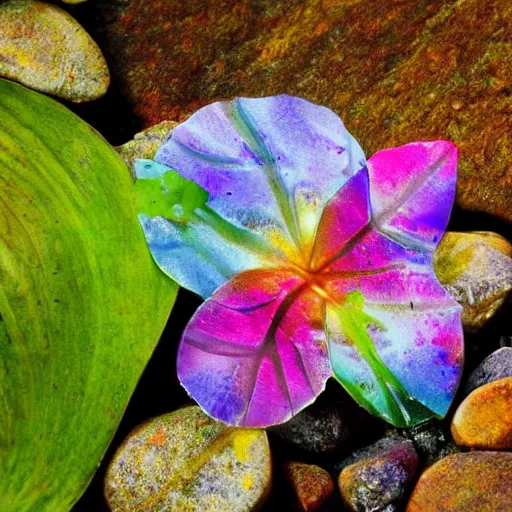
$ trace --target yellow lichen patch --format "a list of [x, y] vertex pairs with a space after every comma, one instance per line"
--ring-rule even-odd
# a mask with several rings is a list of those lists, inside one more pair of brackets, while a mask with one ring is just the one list
[[245, 462], [249, 459], [249, 455], [250, 449], [255, 441], [259, 438], [261, 434], [259, 430], [249, 429], [251, 430], [241, 429], [235, 431], [233, 439], [233, 446], [235, 453], [237, 459], [241, 462]]
[[247, 474], [243, 479], [242, 484], [245, 490], [250, 490], [254, 484], [254, 479], [252, 475], [251, 474]]

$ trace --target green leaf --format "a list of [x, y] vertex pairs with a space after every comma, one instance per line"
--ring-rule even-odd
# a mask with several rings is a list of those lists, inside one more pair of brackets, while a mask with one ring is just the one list
[[151, 258], [135, 213], [134, 185], [123, 161], [95, 131], [55, 101], [2, 79], [0, 85], [0, 404], [0, 511], [5, 512], [67, 512], [83, 492], [94, 473], [118, 425], [137, 382], [159, 338], [176, 295], [177, 286], [159, 271]]
[[[159, 216], [181, 222], [193, 220], [195, 209], [204, 207], [208, 198], [208, 193], [193, 181], [183, 178], [176, 172], [166, 168], [166, 172], [157, 178], [139, 179], [136, 182], [137, 211], [148, 216]], [[155, 167], [156, 163], [146, 160], [139, 160], [136, 165]]]

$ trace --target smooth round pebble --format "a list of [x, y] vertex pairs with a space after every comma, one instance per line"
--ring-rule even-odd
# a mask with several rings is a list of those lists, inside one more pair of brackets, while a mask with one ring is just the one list
[[502, 305], [512, 287], [512, 245], [504, 238], [494, 233], [488, 232], [475, 232], [469, 233], [447, 232], [443, 238], [434, 255], [434, 265], [435, 271], [441, 283], [454, 299], [458, 301], [463, 307], [462, 320], [464, 328], [468, 331], [477, 331], [491, 318]]
[[288, 462], [283, 465], [283, 472], [292, 489], [294, 497], [294, 501], [297, 509], [303, 512], [315, 512], [323, 509], [333, 496], [335, 487], [332, 477], [327, 471], [320, 467], [315, 465], [298, 462]]
[[512, 494], [511, 490], [512, 474], [512, 454], [503, 452], [471, 452], [451, 455], [436, 463], [424, 472], [417, 483], [405, 512], [508, 512], [512, 510]]
[[381, 510], [393, 510], [402, 500], [416, 473], [419, 461], [418, 456], [412, 441], [397, 435], [390, 435], [368, 447], [357, 451], [341, 464], [343, 468], [338, 478], [338, 484], [344, 504], [348, 510], [355, 512], [365, 512]]
[[271, 476], [271, 458], [266, 434], [264, 430], [231, 428], [208, 417], [195, 405], [150, 420], [133, 431], [114, 455], [107, 472], [105, 482], [105, 493], [108, 504], [113, 512], [220, 512], [245, 512], [255, 510], [263, 503], [269, 491]]
[[512, 347], [503, 347], [488, 356], [469, 376], [464, 392], [466, 396], [479, 387], [497, 380], [508, 377], [512, 377]]
[[512, 377], [507, 377], [487, 384], [476, 389], [460, 404], [452, 420], [451, 431], [456, 444], [476, 449], [493, 450], [512, 450]]
[[16, 81], [31, 88], [75, 102], [82, 102], [94, 100], [105, 94], [110, 82], [109, 70], [100, 49], [88, 34], [68, 13], [56, 6], [31, 0], [8, 0], [0, 3], [0, 76]]
[[164, 143], [178, 123], [171, 121], [165, 121], [148, 129], [136, 134], [133, 139], [122, 145], [115, 148], [119, 154], [126, 162], [134, 178], [135, 178], [134, 165], [135, 160], [140, 159], [152, 159], [155, 155], [160, 146]]

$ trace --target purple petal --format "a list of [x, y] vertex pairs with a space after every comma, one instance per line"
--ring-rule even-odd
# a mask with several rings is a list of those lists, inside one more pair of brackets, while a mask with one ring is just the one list
[[228, 102], [215, 103], [200, 110], [173, 131], [171, 138], [158, 150], [155, 160], [174, 169], [186, 178], [193, 180], [210, 193], [208, 206], [232, 224], [261, 234], [282, 245], [288, 244], [296, 248], [284, 250], [292, 257], [305, 262], [309, 259], [314, 234], [325, 204], [348, 179], [366, 164], [364, 155], [358, 144], [345, 129], [342, 122], [332, 111], [299, 98], [282, 95], [268, 98], [250, 99], [243, 98]]
[[246, 271], [222, 287], [200, 307], [188, 325], [182, 339], [178, 356], [178, 375], [184, 387], [208, 414], [229, 424], [250, 427], [263, 427], [285, 421], [314, 400], [324, 387], [331, 374], [324, 333], [324, 301], [308, 289], [300, 279], [290, 272], [262, 271]]

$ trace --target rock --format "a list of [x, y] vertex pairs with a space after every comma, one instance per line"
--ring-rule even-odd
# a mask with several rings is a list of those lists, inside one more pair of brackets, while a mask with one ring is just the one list
[[121, 157], [123, 158], [134, 176], [133, 165], [135, 159], [152, 159], [158, 149], [168, 137], [173, 129], [178, 123], [171, 121], [165, 121], [135, 135], [134, 139], [121, 146], [116, 148]]
[[489, 355], [470, 375], [466, 384], [464, 392], [466, 396], [479, 387], [494, 381], [508, 377], [512, 377], [512, 348], [508, 347], [503, 347]]
[[332, 499], [334, 492], [334, 483], [332, 478], [328, 472], [320, 467], [315, 465], [296, 462], [288, 462], [283, 465], [283, 472], [293, 491], [294, 500], [297, 510], [308, 512], [315, 512], [324, 509], [327, 503]]
[[512, 450], [512, 376], [489, 383], [480, 387], [474, 391], [460, 404], [452, 420], [451, 431], [455, 442], [460, 445], [478, 449], [491, 450]]
[[28, 0], [8, 0], [0, 3], [0, 76], [16, 81], [34, 89], [75, 102], [91, 101], [105, 95], [111, 78], [104, 57], [96, 44], [80, 25], [67, 13], [54, 5]]
[[413, 442], [423, 465], [429, 466], [438, 460], [445, 457], [450, 454], [460, 450], [450, 437], [445, 431], [444, 424], [438, 421], [431, 421], [413, 427], [406, 432], [409, 437]]
[[284, 440], [289, 444], [306, 452], [318, 454], [325, 454], [342, 449], [355, 440], [359, 435], [361, 428], [369, 417], [365, 411], [356, 405], [354, 401], [340, 389], [334, 389], [328, 385], [327, 391], [321, 394], [315, 402], [300, 412], [287, 422], [267, 429], [270, 434], [275, 435]]
[[262, 430], [230, 428], [206, 416], [197, 406], [184, 408], [151, 420], [137, 428], [130, 434], [116, 453], [108, 469], [105, 482], [105, 494], [111, 510], [115, 512], [166, 510], [170, 512], [193, 511], [207, 512], [256, 510], [265, 499], [269, 490], [271, 474], [271, 460], [266, 434]]
[[512, 494], [510, 490], [510, 483], [512, 479], [512, 454], [499, 452], [472, 452], [451, 455], [436, 463], [423, 473], [414, 490], [406, 510], [408, 512], [506, 512], [512, 510]]
[[101, 2], [102, 16], [108, 21], [102, 36], [118, 76], [123, 77], [124, 92], [147, 127], [166, 119], [179, 120], [182, 112], [190, 112], [215, 99], [285, 93], [297, 95], [327, 106], [338, 113], [369, 155], [381, 149], [417, 140], [450, 139], [461, 149], [457, 201], [462, 208], [485, 211], [512, 221], [512, 181], [510, 116], [512, 112], [512, 43], [508, 36], [512, 31], [512, 3], [499, 0], [423, 0], [394, 0], [383, 2], [368, 0], [337, 1], [333, 0], [233, 0], [173, 2], [158, 0], [132, 0], [128, 2]]
[[357, 451], [341, 464], [343, 468], [338, 478], [338, 485], [345, 505], [351, 510], [357, 512], [366, 512], [388, 510], [392, 510], [401, 502], [408, 487], [412, 482], [418, 466], [419, 460], [414, 445], [410, 440], [398, 435], [392, 435], [384, 438], [367, 448]]
[[487, 232], [462, 233], [448, 232], [443, 238], [434, 256], [434, 267], [439, 280], [447, 290], [463, 307], [462, 319], [465, 330], [476, 331], [501, 307], [508, 293], [512, 288], [512, 246], [507, 240], [496, 234]]

